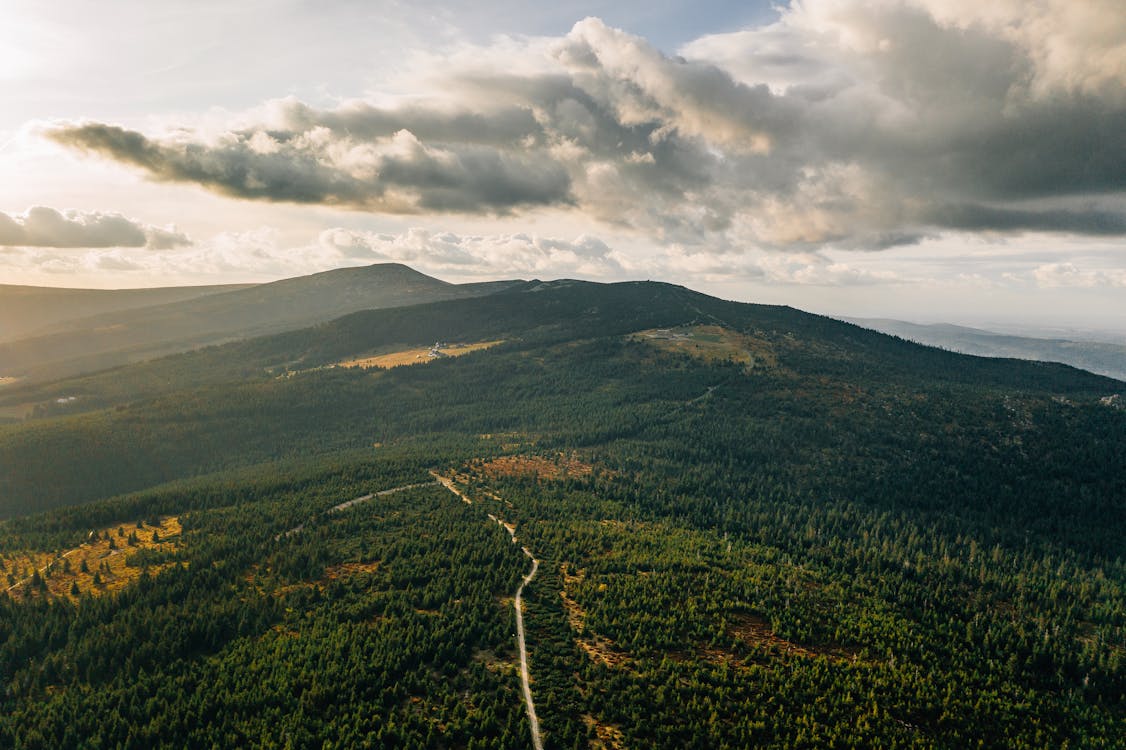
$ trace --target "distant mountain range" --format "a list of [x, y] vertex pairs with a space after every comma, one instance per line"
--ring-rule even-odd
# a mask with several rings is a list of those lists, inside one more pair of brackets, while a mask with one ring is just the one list
[[857, 325], [924, 344], [962, 353], [980, 356], [1010, 358], [1063, 363], [1120, 380], [1126, 380], [1126, 345], [1099, 341], [1028, 337], [948, 324], [919, 324], [892, 319], [872, 318], [841, 318]]
[[240, 290], [254, 285], [230, 285], [108, 290], [24, 286], [0, 284], [0, 343], [45, 334], [63, 323], [93, 316], [120, 312], [133, 309], [185, 301], [209, 295]]
[[102, 292], [95, 290], [54, 290], [31, 287], [0, 287], [5, 312], [0, 321], [0, 377], [15, 377], [25, 382], [41, 382], [108, 368], [227, 341], [302, 328], [356, 311], [483, 295], [508, 286], [512, 281], [454, 285], [431, 277], [399, 264], [378, 264], [365, 267], [340, 269], [260, 285]]

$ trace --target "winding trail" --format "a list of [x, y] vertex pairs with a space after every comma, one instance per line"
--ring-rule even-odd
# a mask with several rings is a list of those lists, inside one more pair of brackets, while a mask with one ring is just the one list
[[[328, 509], [325, 514], [337, 513], [374, 498], [384, 496], [403, 491], [432, 485], [431, 481], [400, 486], [367, 494], [338, 504]], [[275, 541], [300, 533], [305, 529], [306, 523], [301, 523], [286, 531], [279, 533], [274, 537]], [[313, 516], [310, 521], [317, 517]]]
[[[525, 586], [532, 581], [538, 570], [539, 562], [527, 547], [522, 547], [522, 552], [532, 563], [532, 568], [522, 581], [515, 594], [514, 603], [517, 625], [517, 638], [520, 657], [520, 668], [522, 688], [530, 727], [533, 750], [543, 750], [543, 742], [530, 685], [530, 680], [523, 613], [523, 601], [522, 597]], [[457, 487], [452, 479], [430, 471], [439, 483], [467, 504], [472, 505], [473, 501]], [[490, 512], [487, 516], [507, 531], [513, 543], [518, 543], [515, 525], [507, 523]]]
[[520, 657], [521, 681], [531, 730], [532, 742], [535, 750], [543, 750], [542, 739], [530, 686], [530, 679], [528, 667], [523, 616], [522, 595], [524, 587], [531, 582], [538, 570], [539, 562], [525, 546], [522, 550], [532, 562], [532, 567], [529, 573], [524, 578], [515, 595], [515, 607], [517, 623], [517, 633]]

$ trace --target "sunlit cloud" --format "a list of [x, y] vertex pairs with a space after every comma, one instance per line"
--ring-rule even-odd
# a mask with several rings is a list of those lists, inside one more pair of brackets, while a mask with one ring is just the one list
[[192, 244], [190, 238], [173, 227], [157, 227], [132, 220], [115, 213], [61, 211], [48, 207], [36, 206], [21, 214], [10, 215], [0, 211], [0, 245], [12, 246], [68, 248], [142, 247], [159, 250]]
[[[420, 55], [415, 76], [431, 87], [406, 100], [354, 101], [325, 110], [292, 99], [278, 100], [215, 134], [181, 128], [152, 134], [100, 122], [58, 124], [48, 132], [58, 143], [133, 166], [157, 181], [188, 183], [237, 199], [324, 205], [377, 214], [514, 217], [548, 210], [574, 214], [667, 245], [698, 245], [719, 253], [736, 246], [790, 251], [828, 247], [880, 250], [947, 233], [1126, 235], [1126, 77], [1121, 76], [1123, 45], [1093, 26], [1066, 22], [1073, 5], [1038, 1], [1025, 16], [1012, 4], [954, 6], [921, 0], [872, 3], [808, 0], [783, 11], [774, 25], [700, 38], [670, 57], [642, 39], [589, 17], [560, 38], [501, 39], [489, 46], [455, 53], [475, 61], [463, 66]], [[1076, 52], [1089, 43], [1105, 53], [1095, 61]]]

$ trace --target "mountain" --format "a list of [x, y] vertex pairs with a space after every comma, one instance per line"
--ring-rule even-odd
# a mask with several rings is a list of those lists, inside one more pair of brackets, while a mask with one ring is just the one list
[[357, 310], [484, 294], [499, 288], [497, 283], [455, 285], [429, 277], [400, 264], [379, 264], [366, 267], [341, 269], [150, 306], [107, 312], [79, 319], [58, 322], [42, 334], [0, 344], [0, 375], [36, 382], [107, 368], [224, 341], [308, 326]]
[[1086, 340], [1050, 339], [1021, 336], [947, 324], [919, 324], [889, 319], [844, 318], [855, 324], [925, 344], [963, 353], [989, 357], [1005, 357], [1063, 363], [1121, 380], [1126, 380], [1126, 344]]
[[532, 729], [525, 704], [533, 700], [545, 747], [1113, 747], [1119, 745], [1126, 709], [1126, 383], [1060, 364], [962, 355], [786, 307], [728, 302], [665, 283], [512, 282], [490, 294], [357, 312], [306, 328], [222, 344], [42, 386], [40, 416], [0, 427], [0, 571], [9, 584], [0, 601], [0, 747], [223, 746], [528, 747]]
[[91, 316], [189, 300], [208, 295], [244, 289], [251, 285], [233, 285], [114, 290], [77, 289], [8, 285], [0, 285], [0, 343], [43, 333], [62, 323]]

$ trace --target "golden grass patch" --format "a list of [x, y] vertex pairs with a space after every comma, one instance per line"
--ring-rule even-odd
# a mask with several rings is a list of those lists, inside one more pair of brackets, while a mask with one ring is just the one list
[[[4, 585], [9, 596], [17, 600], [33, 597], [66, 598], [73, 601], [84, 595], [99, 596], [120, 590], [141, 576], [143, 567], [128, 564], [130, 560], [142, 550], [172, 551], [179, 546], [182, 529], [178, 517], [164, 517], [157, 525], [128, 523], [109, 526], [92, 532], [88, 541], [71, 549], [55, 553], [21, 552], [0, 557], [4, 565]], [[151, 574], [173, 563], [167, 563], [149, 568]]]
[[339, 362], [337, 366], [352, 368], [356, 367], [388, 369], [392, 367], [427, 363], [437, 359], [460, 356], [475, 351], [483, 350], [503, 343], [503, 340], [497, 340], [462, 344], [452, 344], [435, 347], [426, 347], [414, 348], [368, 357], [353, 359]]

